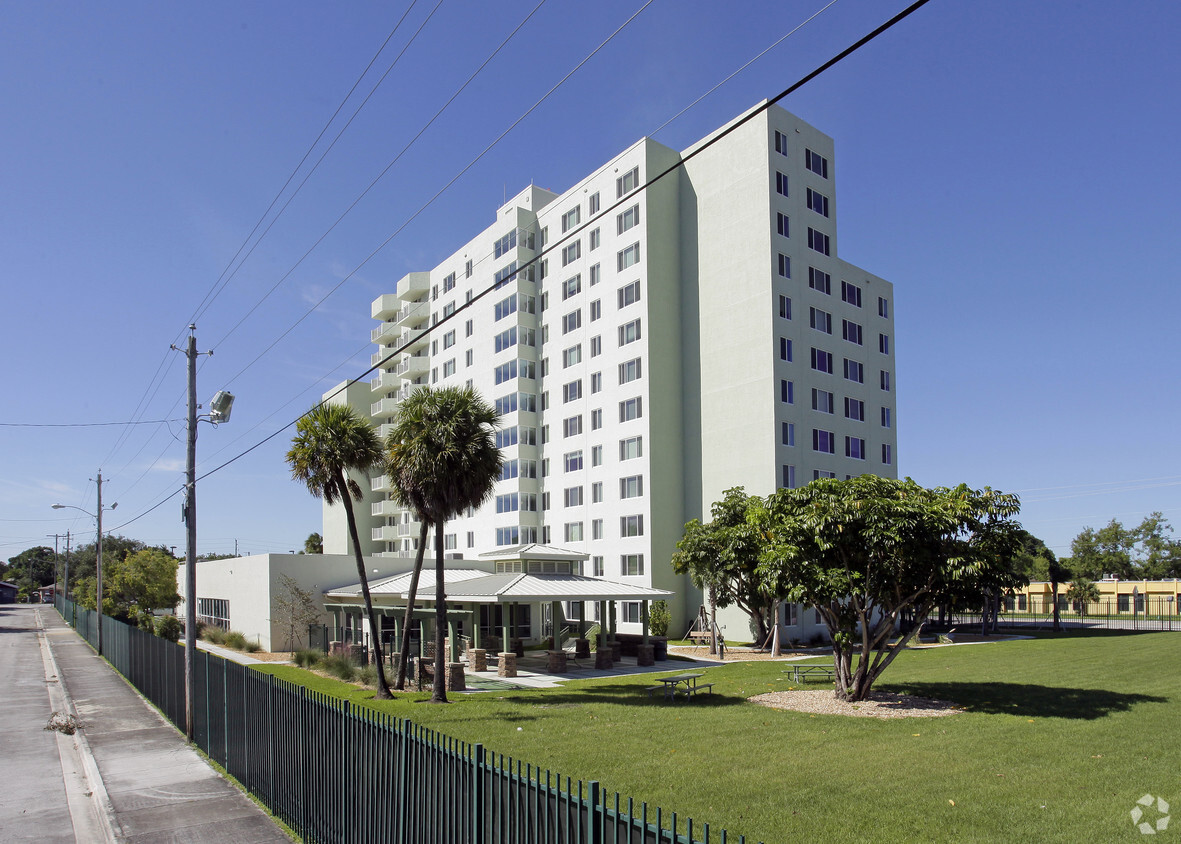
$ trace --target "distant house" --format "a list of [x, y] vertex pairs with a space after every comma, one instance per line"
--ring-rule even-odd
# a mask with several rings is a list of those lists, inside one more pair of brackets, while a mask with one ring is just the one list
[[37, 597], [35, 602], [46, 604], [50, 604], [54, 603], [55, 599], [57, 584], [52, 584], [36, 589], [35, 593]]
[[9, 604], [16, 603], [17, 599], [18, 589], [17, 585], [9, 582], [0, 581], [0, 604]]

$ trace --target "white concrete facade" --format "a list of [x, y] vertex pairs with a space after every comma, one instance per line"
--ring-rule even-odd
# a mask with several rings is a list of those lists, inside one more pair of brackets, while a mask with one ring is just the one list
[[[497, 210], [496, 222], [429, 271], [411, 273], [373, 303], [375, 364], [388, 358], [365, 398], [350, 389], [349, 400], [385, 431], [400, 401], [419, 384], [471, 386], [503, 412], [500, 440], [508, 466], [491, 503], [446, 525], [447, 552], [470, 557], [517, 543], [540, 542], [583, 551], [591, 557], [584, 574], [674, 591], [672, 635], [680, 635], [696, 613], [702, 596], [668, 564], [688, 519], [709, 517], [710, 504], [735, 485], [759, 495], [824, 476], [897, 475], [893, 297], [892, 285], [838, 258], [833, 140], [779, 107], [771, 107], [644, 190], [645, 182], [680, 162], [708, 139], [681, 153], [644, 138], [561, 194], [530, 186]], [[375, 554], [412, 555], [419, 528], [389, 497], [388, 479], [377, 477], [370, 486], [383, 499], [369, 502], [365, 531]], [[805, 639], [818, 630], [811, 611], [785, 611], [785, 637]], [[325, 551], [344, 553], [343, 514], [325, 510]], [[747, 638], [742, 614], [729, 614], [728, 637]], [[620, 607], [621, 630], [628, 631], [633, 607]]]

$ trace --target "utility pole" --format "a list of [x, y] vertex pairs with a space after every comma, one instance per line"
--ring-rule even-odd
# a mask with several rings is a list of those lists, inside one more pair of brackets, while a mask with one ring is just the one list
[[66, 550], [64, 564], [64, 573], [63, 596], [65, 600], [69, 600], [69, 567], [70, 545], [71, 538], [69, 530], [65, 535], [66, 541]]
[[[194, 738], [196, 667], [195, 663], [197, 620], [196, 564], [197, 558], [195, 463], [197, 431], [196, 362], [200, 354], [212, 355], [212, 351], [197, 353], [194, 323], [189, 325], [190, 334], [186, 350], [173, 345], [172, 350], [183, 351], [187, 359], [187, 387], [188, 403], [185, 499], [183, 518], [186, 525], [185, 618], [185, 715], [186, 737], [191, 743]], [[211, 401], [211, 412], [207, 420], [215, 425], [229, 419], [234, 396], [220, 390]]]
[[97, 553], [96, 570], [96, 584], [98, 621], [97, 636], [97, 650], [101, 657], [103, 653], [103, 558], [102, 539], [103, 535], [102, 524], [102, 478], [100, 469], [97, 476], [97, 508], [96, 512], [97, 530], [96, 549]]
[[54, 548], [55, 554], [54, 583], [54, 602], [56, 606], [57, 600], [58, 587], [61, 578], [58, 540], [64, 538], [68, 539], [68, 531], [65, 535], [55, 534], [46, 536], [52, 536], [55, 540], [55, 544]]

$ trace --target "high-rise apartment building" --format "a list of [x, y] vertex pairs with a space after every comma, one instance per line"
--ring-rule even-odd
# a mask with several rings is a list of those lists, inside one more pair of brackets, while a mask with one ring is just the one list
[[[347, 398], [383, 427], [417, 384], [472, 386], [503, 415], [497, 439], [507, 461], [491, 503], [446, 525], [446, 549], [464, 557], [534, 541], [589, 554], [584, 574], [676, 591], [674, 628], [695, 612], [701, 597], [668, 563], [689, 518], [709, 518], [710, 504], [736, 485], [759, 495], [819, 478], [876, 474], [896, 478], [896, 413], [892, 285], [838, 258], [833, 140], [774, 105], [690, 159], [713, 135], [683, 153], [644, 138], [560, 195], [531, 185], [498, 209], [495, 222], [429, 271], [410, 273], [373, 303], [375, 363], [401, 348], [369, 386], [353, 385]], [[367, 553], [411, 554], [419, 526], [389, 498], [388, 478], [373, 478]], [[346, 533], [326, 516], [326, 551], [347, 552]], [[620, 607], [621, 630], [639, 621], [639, 606]], [[670, 174], [646, 187], [648, 180], [681, 162]]]

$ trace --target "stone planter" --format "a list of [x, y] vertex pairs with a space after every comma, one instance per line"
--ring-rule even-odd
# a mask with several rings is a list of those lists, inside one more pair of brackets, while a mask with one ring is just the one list
[[517, 677], [517, 654], [510, 652], [501, 652], [499, 655], [498, 676], [503, 677]]
[[567, 670], [567, 655], [565, 651], [561, 650], [551, 650], [547, 652], [547, 672], [551, 674], [560, 673], [565, 673]]

